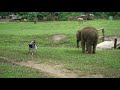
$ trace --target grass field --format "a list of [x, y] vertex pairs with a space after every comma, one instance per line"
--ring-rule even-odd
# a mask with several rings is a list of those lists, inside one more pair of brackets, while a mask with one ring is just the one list
[[[18, 23], [20, 22], [4, 23], [0, 23], [0, 57], [4, 57], [8, 59], [14, 59], [18, 61], [26, 61], [31, 60], [36, 61], [40, 63], [45, 63], [45, 62], [49, 63], [53, 63], [64, 64], [64, 68], [68, 69], [69, 70], [78, 70], [84, 73], [85, 74], [101, 74], [105, 77], [119, 78], [120, 76], [120, 50], [105, 50], [97, 51], [96, 54], [85, 54], [81, 53], [81, 49], [77, 49], [76, 46], [76, 35], [75, 37], [77, 30], [78, 30], [86, 26], [92, 26], [98, 29], [100, 28], [104, 28], [105, 30], [105, 35], [108, 36], [116, 36], [114, 35], [120, 36], [120, 21], [118, 20], [94, 20], [92, 21], [87, 21], [81, 24], [75, 21], [57, 21], [51, 22], [53, 21], [45, 22], [40, 22], [36, 24], [31, 23], [33, 22], [29, 22], [23, 23], [25, 22]], [[26, 67], [15, 66], [8, 63], [1, 63], [0, 66], [0, 72], [4, 73], [0, 73], [0, 77], [38, 77], [42, 78], [43, 77], [48, 77], [43, 75], [43, 76], [39, 73], [36, 74], [36, 69], [35, 71], [30, 69], [28, 71], [28, 68], [24, 69]], [[32, 56], [28, 54], [28, 43], [34, 39], [35, 39], [38, 46], [38, 50], [37, 54]], [[67, 36], [68, 37], [62, 40], [58, 41], [56, 41], [52, 40], [52, 35], [56, 35], [54, 34], [63, 34]], [[21, 75], [18, 74], [16, 70], [14, 72], [14, 69], [10, 69], [11, 67], [20, 69]], [[101, 32], [98, 33], [101, 35]], [[26, 72], [29, 71], [29, 73]]]

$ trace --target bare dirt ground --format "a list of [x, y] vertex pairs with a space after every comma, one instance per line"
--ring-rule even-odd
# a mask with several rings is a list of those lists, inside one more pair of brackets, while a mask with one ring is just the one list
[[111, 36], [109, 37], [105, 37], [105, 41], [101, 43], [100, 42], [97, 46], [97, 50], [109, 50], [113, 49], [114, 45], [114, 39], [117, 38], [117, 45], [120, 44], [120, 36]]
[[55, 34], [57, 35], [53, 35], [52, 38], [53, 40], [58, 41], [67, 37], [66, 35], [60, 34]]
[[32, 61], [22, 62], [18, 62], [14, 60], [10, 60], [2, 57], [0, 57], [0, 62], [4, 62], [11, 63], [27, 67], [33, 68], [39, 70], [44, 73], [49, 75], [55, 78], [103, 78], [103, 75], [99, 74], [92, 75], [84, 74], [81, 72], [77, 70], [72, 71], [70, 70], [64, 69], [63, 66], [65, 65], [61, 65], [49, 64], [43, 63], [39, 64], [36, 62]]

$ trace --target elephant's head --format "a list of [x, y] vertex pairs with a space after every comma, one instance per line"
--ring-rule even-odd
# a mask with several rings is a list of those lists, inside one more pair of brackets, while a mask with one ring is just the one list
[[81, 31], [78, 31], [76, 35], [77, 44], [77, 48], [79, 48], [79, 43], [81, 40]]

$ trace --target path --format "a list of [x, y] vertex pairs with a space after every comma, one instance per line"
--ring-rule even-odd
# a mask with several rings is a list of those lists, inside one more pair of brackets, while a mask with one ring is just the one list
[[23, 66], [32, 68], [42, 71], [42, 72], [50, 75], [56, 78], [103, 78], [103, 76], [101, 75], [90, 75], [80, 76], [82, 77], [78, 76], [83, 72], [81, 72], [77, 70], [73, 70], [75, 71], [68, 70], [63, 68], [63, 65], [47, 64], [43, 63], [39, 64], [38, 63], [33, 61], [21, 62], [17, 62], [14, 60], [9, 60], [5, 58], [1, 57], [0, 58], [0, 62], [6, 62], [15, 64]]

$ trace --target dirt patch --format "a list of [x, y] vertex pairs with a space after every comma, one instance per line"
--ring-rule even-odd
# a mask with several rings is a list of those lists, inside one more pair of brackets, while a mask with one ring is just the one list
[[57, 78], [70, 78], [75, 77], [73, 78], [77, 77], [77, 74], [76, 74], [69, 70], [63, 69], [61, 68], [64, 66], [60, 65], [56, 65], [52, 66], [54, 65], [44, 64], [46, 63], [42, 64], [44, 63], [40, 64], [35, 64], [35, 62], [31, 61], [24, 63], [19, 63], [22, 65], [26, 65], [24, 66], [28, 65], [26, 66], [30, 67], [41, 70], [43, 72], [48, 74]]
[[97, 44], [97, 50], [109, 50], [114, 49], [114, 41], [116, 37], [117, 39], [117, 45], [118, 49], [120, 46], [118, 46], [120, 43], [120, 36], [108, 36], [110, 37], [105, 37], [105, 41], [101, 43]]
[[76, 73], [72, 71], [65, 69], [63, 69], [63, 65], [59, 65], [51, 64], [52, 63], [49, 64], [45, 63], [37, 64], [37, 62], [32, 61], [22, 62], [24, 61], [20, 62], [17, 62], [13, 60], [9, 60], [5, 58], [0, 58], [0, 62], [4, 62], [11, 63], [19, 65], [28, 67], [36, 69], [42, 71], [42, 72], [50, 75], [56, 78], [77, 78], [78, 76], [77, 71]]
[[105, 41], [103, 42], [98, 44], [96, 49], [99, 50], [109, 50], [113, 49], [114, 45], [114, 41]]
[[95, 74], [97, 75], [93, 75], [83, 76], [80, 78], [103, 78], [103, 75], [99, 74]]
[[56, 78], [103, 78], [103, 76], [101, 75], [85, 75], [81, 77], [79, 77], [82, 72], [81, 72], [77, 70], [75, 70], [73, 71], [62, 68], [65, 66], [63, 65], [62, 65], [58, 64], [60, 65], [56, 64], [58, 65], [53, 64], [49, 63], [51, 64], [43, 63], [39, 64], [36, 62], [32, 61], [22, 62], [24, 61], [20, 62], [17, 62], [13, 60], [9, 60], [5, 58], [1, 57], [0, 58], [0, 62], [4, 62], [11, 63], [23, 66], [33, 68], [39, 70], [41, 70], [39, 71], [47, 74]]
[[68, 36], [61, 34], [55, 34], [57, 35], [53, 35], [52, 38], [53, 40], [58, 41], [62, 39], [64, 39]]

